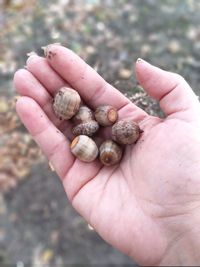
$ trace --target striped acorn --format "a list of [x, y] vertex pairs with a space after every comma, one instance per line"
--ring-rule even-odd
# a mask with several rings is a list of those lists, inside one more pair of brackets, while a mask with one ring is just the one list
[[116, 164], [119, 163], [122, 157], [122, 148], [117, 144], [114, 141], [110, 140], [105, 140], [101, 145], [99, 149], [99, 158], [102, 163], [107, 166], [111, 166]]
[[98, 154], [98, 148], [95, 142], [89, 137], [85, 135], [80, 135], [76, 137], [75, 137], [71, 144], [71, 150], [72, 154], [80, 160], [84, 162], [91, 162], [95, 160], [97, 158]]
[[53, 108], [56, 115], [58, 117], [61, 119], [68, 120], [72, 118], [78, 111], [81, 103], [81, 99], [80, 96], [74, 89], [66, 87], [61, 87], [63, 88], [60, 88], [56, 95], [55, 95], [53, 103]]

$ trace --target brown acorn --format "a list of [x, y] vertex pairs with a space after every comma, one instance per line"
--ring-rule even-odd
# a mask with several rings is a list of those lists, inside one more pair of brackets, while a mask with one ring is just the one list
[[113, 141], [111, 140], [105, 140], [101, 145], [99, 149], [100, 154], [99, 155], [100, 160], [104, 165], [109, 166], [114, 165], [120, 162], [122, 155], [122, 148], [117, 144]]
[[118, 117], [118, 113], [116, 108], [112, 106], [108, 105], [102, 105], [96, 108], [94, 115], [95, 113], [95, 118], [98, 123], [102, 126], [109, 126], [113, 124], [117, 121]]
[[95, 160], [97, 158], [98, 154], [98, 148], [95, 142], [89, 137], [85, 135], [80, 135], [76, 137], [75, 137], [71, 144], [71, 150], [72, 154], [80, 160], [86, 162], [91, 162]]
[[81, 99], [79, 95], [74, 89], [66, 87], [61, 87], [63, 88], [60, 88], [56, 95], [55, 95], [53, 103], [53, 108], [56, 115], [57, 116], [61, 119], [67, 120], [72, 118], [78, 111], [81, 103]]
[[131, 120], [123, 120], [119, 121], [112, 126], [112, 139], [118, 143], [121, 144], [132, 144], [136, 142], [140, 136], [141, 132], [142, 132], [138, 125], [134, 122]]
[[92, 136], [99, 128], [99, 124], [95, 121], [94, 116], [94, 115], [91, 109], [86, 106], [81, 106], [79, 110], [75, 116], [73, 117], [73, 121], [75, 125], [76, 126], [72, 129], [72, 133], [76, 136], [79, 135], [83, 135]]

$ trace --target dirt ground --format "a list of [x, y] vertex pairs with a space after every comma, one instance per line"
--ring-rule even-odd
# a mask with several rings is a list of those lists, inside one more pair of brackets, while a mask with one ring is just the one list
[[105, 243], [72, 208], [65, 195], [60, 182], [55, 173], [50, 170], [48, 163], [24, 128], [20, 123], [15, 113], [14, 106], [15, 93], [12, 82], [14, 72], [25, 65], [27, 54], [32, 51], [42, 55], [41, 46], [51, 43], [59, 42], [75, 51], [92, 66], [108, 81], [129, 97], [137, 104], [151, 114], [162, 115], [157, 103], [146, 96], [143, 89], [139, 87], [133, 73], [134, 62], [139, 56], [164, 69], [177, 72], [184, 76], [200, 97], [200, 52], [200, 2], [191, 0], [167, 0], [163, 1], [147, 0], [117, 0], [57, 1], [41, 0], [19, 1], [4, 1], [0, 2], [0, 24], [2, 29], [0, 35], [0, 181], [0, 266], [30, 266], [34, 267], [43, 266], [55, 267], [59, 266], [122, 266], [135, 265], [128, 258]]

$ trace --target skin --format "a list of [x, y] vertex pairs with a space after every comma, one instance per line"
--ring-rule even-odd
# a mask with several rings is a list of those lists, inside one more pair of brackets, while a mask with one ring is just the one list
[[[72, 51], [59, 45], [51, 45], [46, 48], [46, 59], [35, 55], [28, 58], [27, 63], [27, 68], [19, 70], [15, 73], [14, 84], [17, 91], [21, 96], [16, 104], [16, 110], [23, 123], [45, 154], [54, 167], [62, 182], [67, 195], [73, 206], [99, 234], [106, 241], [130, 257], [140, 265], [185, 265], [200, 264], [199, 252], [200, 195], [200, 105], [196, 96], [190, 87], [180, 75], [164, 71], [140, 59], [135, 63], [135, 71], [137, 79], [149, 95], [158, 100], [167, 118], [163, 119], [150, 116], [130, 102], [127, 98], [109, 84]], [[77, 90], [86, 104], [93, 109], [101, 104], [112, 104], [118, 109], [119, 118], [130, 118], [137, 122], [144, 131], [136, 145], [126, 146], [121, 164], [111, 167], [103, 167], [99, 161], [84, 163], [74, 158], [70, 151], [71, 127], [70, 122], [60, 122], [53, 113], [51, 103], [53, 95], [62, 86], [67, 84]]]

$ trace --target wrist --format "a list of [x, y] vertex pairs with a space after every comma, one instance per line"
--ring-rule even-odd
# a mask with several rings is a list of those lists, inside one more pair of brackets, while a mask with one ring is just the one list
[[200, 247], [200, 228], [196, 229], [194, 228], [193, 230], [183, 233], [176, 237], [173, 241], [169, 243], [168, 248], [162, 260], [159, 264], [159, 266], [200, 266], [200, 253], [199, 255]]

